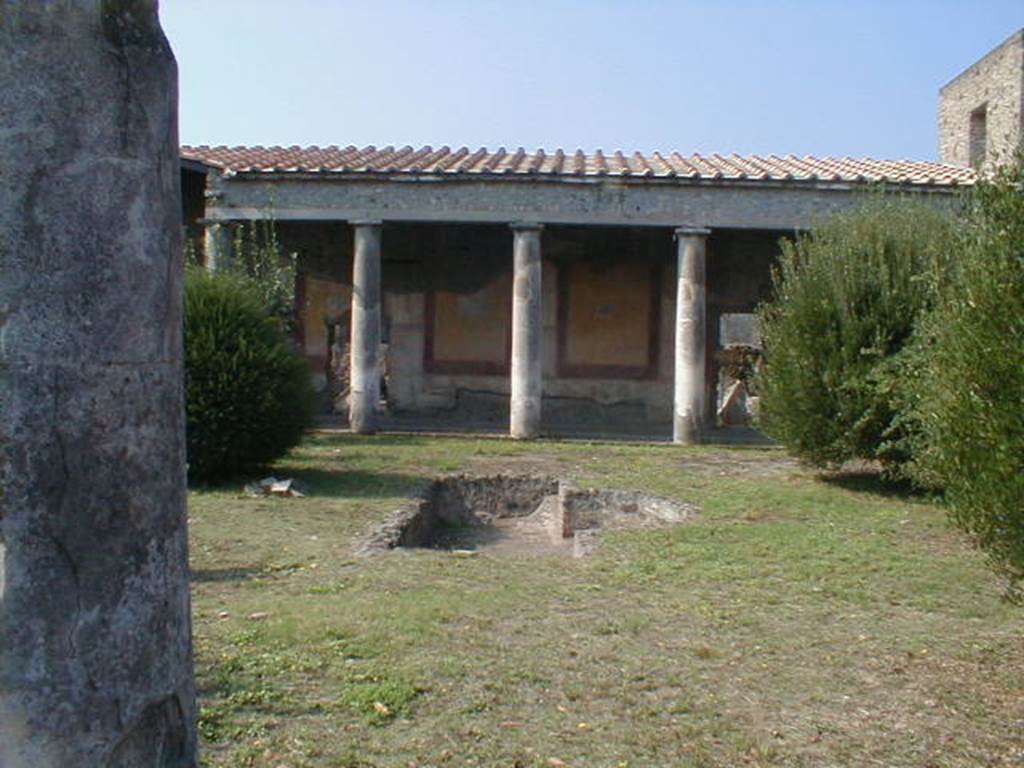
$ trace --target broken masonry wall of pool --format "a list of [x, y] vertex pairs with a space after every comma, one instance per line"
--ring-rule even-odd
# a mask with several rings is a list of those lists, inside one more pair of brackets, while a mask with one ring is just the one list
[[461, 551], [489, 550], [497, 553], [526, 555], [559, 554], [581, 557], [597, 549], [602, 530], [652, 527], [684, 523], [698, 512], [696, 505], [625, 490], [580, 489], [567, 479], [540, 475], [502, 475], [482, 476], [450, 475], [436, 478], [420, 493], [392, 513], [371, 531], [362, 549], [365, 554], [396, 549], [422, 548]]

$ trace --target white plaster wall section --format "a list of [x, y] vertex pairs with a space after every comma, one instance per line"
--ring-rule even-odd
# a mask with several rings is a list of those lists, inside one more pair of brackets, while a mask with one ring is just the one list
[[[581, 224], [658, 226], [673, 227], [692, 222], [715, 228], [792, 230], [806, 228], [835, 211], [847, 210], [859, 204], [865, 185], [783, 182], [654, 183], [617, 182], [622, 187], [609, 194], [599, 182], [502, 180], [433, 181], [435, 192], [425, 196], [421, 184], [373, 179], [280, 178], [270, 185], [265, 179], [235, 176], [224, 188], [218, 206], [207, 211], [212, 219], [248, 219], [260, 216], [272, 203], [278, 220], [350, 220], [368, 215], [393, 221], [506, 223], [528, 218], [551, 224]], [[954, 200], [951, 188], [918, 185], [905, 187], [935, 205], [951, 205]]]

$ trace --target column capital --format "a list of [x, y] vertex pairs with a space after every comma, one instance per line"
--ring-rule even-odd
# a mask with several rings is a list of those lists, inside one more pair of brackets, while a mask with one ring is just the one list
[[516, 221], [509, 224], [510, 228], [516, 231], [539, 231], [544, 228], [544, 224], [530, 221]]
[[711, 229], [705, 227], [691, 226], [677, 226], [674, 231], [675, 238], [690, 237], [708, 237], [711, 233]]
[[357, 227], [380, 226], [383, 224], [383, 220], [379, 219], [363, 218], [358, 219], [352, 219], [347, 222], [352, 226]]

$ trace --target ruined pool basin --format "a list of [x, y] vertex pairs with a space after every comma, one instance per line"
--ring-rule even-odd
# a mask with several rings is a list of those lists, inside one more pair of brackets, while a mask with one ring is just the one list
[[422, 548], [470, 551], [486, 549], [501, 553], [528, 555], [559, 553], [578, 557], [588, 554], [598, 546], [601, 530], [652, 527], [683, 523], [698, 513], [695, 505], [624, 490], [580, 489], [566, 479], [534, 475], [508, 475], [470, 476], [461, 474], [438, 477], [373, 529], [361, 549], [365, 554], [401, 548]]

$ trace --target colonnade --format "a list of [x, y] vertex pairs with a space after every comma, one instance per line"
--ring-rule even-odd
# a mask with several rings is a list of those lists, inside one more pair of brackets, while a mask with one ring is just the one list
[[[706, 347], [707, 327], [706, 286], [706, 242], [711, 230], [697, 227], [680, 227], [674, 230], [677, 247], [677, 273], [674, 359], [673, 442], [684, 444], [700, 443], [708, 428]], [[512, 345], [510, 379], [510, 436], [520, 439], [534, 439], [541, 433], [542, 375], [542, 252], [541, 248], [543, 224], [535, 222], [516, 222], [510, 225], [513, 233]], [[354, 258], [352, 282], [352, 313], [350, 371], [350, 427], [355, 433], [370, 434], [378, 430], [378, 409], [380, 393], [379, 364], [381, 333], [381, 268], [382, 224], [381, 220], [354, 220]], [[230, 249], [225, 225], [213, 223], [207, 225], [206, 245], [208, 265], [215, 266]]]
[[[704, 228], [682, 227], [676, 229], [677, 267], [673, 425], [673, 442], [685, 444], [699, 443], [707, 431], [706, 374], [706, 242], [710, 231]], [[542, 374], [541, 251], [542, 224], [531, 222], [513, 222], [513, 254], [512, 346], [510, 380], [510, 436], [530, 440], [541, 433]], [[379, 387], [381, 237], [381, 221], [353, 221], [355, 244], [353, 269], [350, 422], [352, 431], [365, 434], [376, 431]]]

